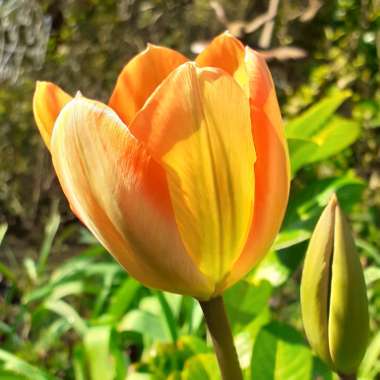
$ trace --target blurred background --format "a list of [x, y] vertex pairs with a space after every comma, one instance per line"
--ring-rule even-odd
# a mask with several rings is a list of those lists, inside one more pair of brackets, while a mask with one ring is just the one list
[[146, 289], [127, 276], [97, 244], [71, 213], [56, 180], [49, 154], [40, 137], [32, 116], [32, 98], [36, 80], [51, 80], [73, 95], [79, 89], [85, 96], [107, 101], [120, 71], [131, 57], [145, 48], [148, 42], [173, 48], [193, 58], [213, 37], [227, 29], [245, 43], [265, 55], [273, 75], [286, 127], [292, 162], [292, 194], [286, 219], [272, 252], [247, 278], [226, 294], [226, 301], [247, 379], [272, 380], [333, 379], [332, 374], [312, 354], [303, 337], [299, 308], [300, 269], [308, 238], [317, 218], [332, 192], [336, 192], [352, 223], [367, 282], [371, 316], [371, 342], [359, 374], [361, 379], [379, 379], [380, 367], [380, 84], [380, 0], [374, 0], [223, 0], [216, 1], [200, 0], [0, 0], [0, 379], [73, 379], [77, 380], [148, 379], [218, 379], [213, 354], [203, 341], [205, 331], [197, 305], [190, 299]]

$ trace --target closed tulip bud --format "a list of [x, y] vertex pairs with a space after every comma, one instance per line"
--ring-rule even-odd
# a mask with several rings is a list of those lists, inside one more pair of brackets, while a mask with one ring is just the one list
[[369, 324], [368, 305], [365, 282], [362, 269], [350, 227], [334, 195], [323, 212], [312, 235], [306, 255], [302, 277], [301, 288], [301, 301], [302, 315], [305, 332], [310, 344], [318, 356], [326, 362], [335, 372], [346, 375], [351, 375], [355, 373], [361, 361], [366, 349], [369, 332]]
[[74, 99], [52, 83], [38, 82], [34, 96], [33, 106], [36, 123], [49, 150], [60, 183], [73, 211], [103, 245], [130, 274], [147, 286], [193, 296], [203, 301], [216, 297], [246, 274], [268, 251], [279, 229], [287, 204], [290, 179], [287, 145], [272, 78], [263, 57], [227, 33], [218, 36], [192, 63], [179, 52], [163, 47], [148, 45], [147, 49], [130, 60], [121, 73], [107, 105], [78, 95]]

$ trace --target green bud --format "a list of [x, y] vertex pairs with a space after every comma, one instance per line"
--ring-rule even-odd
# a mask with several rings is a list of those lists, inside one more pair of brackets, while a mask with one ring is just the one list
[[366, 350], [369, 334], [369, 326], [368, 303], [364, 278], [362, 269], [350, 227], [339, 206], [336, 196], [334, 195], [323, 212], [313, 232], [305, 258], [301, 284], [301, 305], [304, 328], [310, 344], [318, 356], [335, 371], [342, 374], [350, 375], [356, 372]]

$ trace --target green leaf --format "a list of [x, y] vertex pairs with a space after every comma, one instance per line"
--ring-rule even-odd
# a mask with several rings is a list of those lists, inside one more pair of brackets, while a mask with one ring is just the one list
[[360, 124], [355, 121], [349, 120], [339, 116], [333, 116], [325, 125], [321, 126], [320, 130], [307, 140], [304, 141], [300, 140], [295, 141], [291, 139], [289, 145], [292, 171], [293, 175], [301, 168], [306, 165], [326, 159], [338, 153], [356, 141], [360, 134]]
[[55, 380], [56, 378], [47, 374], [43, 371], [36, 367], [19, 358], [13, 354], [1, 349], [0, 350], [0, 368], [15, 374], [20, 375], [24, 377], [29, 380]]
[[84, 348], [81, 344], [77, 344], [74, 348], [73, 357], [73, 365], [75, 380], [87, 380], [86, 362], [86, 358]]
[[133, 302], [134, 301], [138, 291], [142, 288], [142, 285], [131, 277], [127, 277], [111, 297], [110, 302], [107, 313], [111, 315], [117, 320], [118, 320], [130, 309]]
[[1, 245], [3, 240], [6, 234], [8, 226], [6, 223], [2, 223], [1, 225], [0, 223], [0, 247]]
[[311, 380], [313, 364], [313, 359], [311, 351], [305, 345], [302, 336], [295, 330], [289, 326], [275, 322], [272, 322], [261, 330], [256, 339], [253, 349], [251, 364], [251, 380], [281, 380], [285, 379], [298, 380]]
[[297, 118], [289, 122], [286, 127], [286, 133], [289, 148], [292, 174], [294, 175], [301, 168], [308, 164], [323, 160], [338, 153], [353, 143], [360, 136], [360, 124], [356, 122], [339, 116], [334, 114], [337, 109], [350, 94], [349, 92], [342, 92], [336, 91], [310, 108]]
[[292, 120], [286, 124], [286, 129], [285, 129], [287, 138], [302, 139], [307, 139], [313, 136], [324, 125], [340, 106], [351, 94], [349, 91], [341, 91], [337, 90], [332, 94], [326, 97], [309, 108], [298, 117]]
[[186, 361], [182, 374], [181, 379], [184, 380], [220, 380], [219, 369], [216, 359], [215, 354], [200, 354], [194, 356]]
[[273, 251], [268, 254], [265, 257], [251, 273], [249, 274], [248, 279], [250, 281], [259, 283], [260, 282], [265, 281], [269, 282], [272, 286], [277, 287], [285, 283], [290, 276], [291, 272], [290, 268], [281, 261], [281, 254]]
[[37, 270], [39, 274], [43, 273], [46, 265], [47, 260], [51, 250], [54, 239], [59, 227], [60, 223], [60, 216], [57, 210], [58, 204], [57, 201], [53, 207], [53, 211], [45, 227], [45, 235], [42, 246], [40, 250], [39, 257], [37, 265]]
[[287, 248], [300, 243], [309, 239], [311, 234], [310, 230], [300, 228], [296, 228], [294, 229], [290, 229], [281, 231], [277, 236], [273, 248], [275, 250], [279, 250]]
[[153, 341], [166, 341], [170, 340], [170, 336], [168, 335], [166, 327], [162, 319], [158, 316], [144, 310], [132, 310], [126, 314], [118, 325], [118, 331], [133, 331], [138, 332], [144, 336], [144, 338], [147, 338]]
[[110, 352], [111, 326], [96, 326], [88, 329], [85, 334], [83, 342], [86, 356], [86, 360], [89, 370], [91, 380], [114, 380], [115, 376], [115, 372], [114, 363]]
[[314, 152], [319, 148], [318, 144], [310, 139], [288, 138], [287, 141], [288, 143], [291, 171], [294, 174], [302, 167], [309, 163], [309, 158], [310, 152]]
[[275, 244], [281, 246], [277, 249], [291, 246], [291, 237], [295, 238], [293, 242], [297, 243], [298, 238], [305, 236], [307, 232], [312, 231], [317, 220], [322, 210], [327, 204], [333, 193], [337, 194], [341, 205], [345, 212], [350, 213], [355, 204], [359, 202], [367, 184], [353, 172], [349, 171], [343, 176], [327, 178], [322, 180], [315, 181], [299, 191], [294, 191], [290, 198], [282, 230]]
[[166, 299], [164, 294], [159, 291], [155, 291], [157, 292], [154, 292], [161, 306], [163, 315], [171, 337], [172, 341], [175, 342], [178, 340], [178, 335], [179, 335], [178, 331], [177, 322], [175, 318], [172, 310], [171, 307]]
[[380, 332], [377, 333], [373, 338], [368, 347], [365, 355], [360, 366], [358, 371], [360, 380], [371, 380], [375, 379], [380, 372], [380, 363], [379, 359], [380, 355]]
[[85, 335], [87, 328], [87, 326], [85, 322], [79, 315], [75, 309], [67, 303], [61, 300], [56, 300], [54, 301], [49, 301], [44, 304], [45, 308], [57, 314], [66, 320], [80, 335]]
[[229, 318], [231, 322], [232, 328], [235, 333], [239, 331], [257, 315], [263, 311], [267, 306], [270, 297], [272, 293], [272, 286], [266, 281], [262, 281], [254, 283], [243, 280], [238, 283], [224, 293], [224, 300]]

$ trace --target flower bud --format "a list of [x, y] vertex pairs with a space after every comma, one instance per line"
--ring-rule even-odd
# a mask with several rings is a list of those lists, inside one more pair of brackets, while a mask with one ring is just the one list
[[348, 375], [355, 373], [362, 359], [366, 349], [369, 332], [369, 325], [368, 304], [363, 273], [350, 227], [339, 206], [336, 196], [334, 195], [323, 212], [312, 235], [306, 255], [301, 284], [301, 305], [304, 328], [310, 344], [318, 356], [336, 372]]

